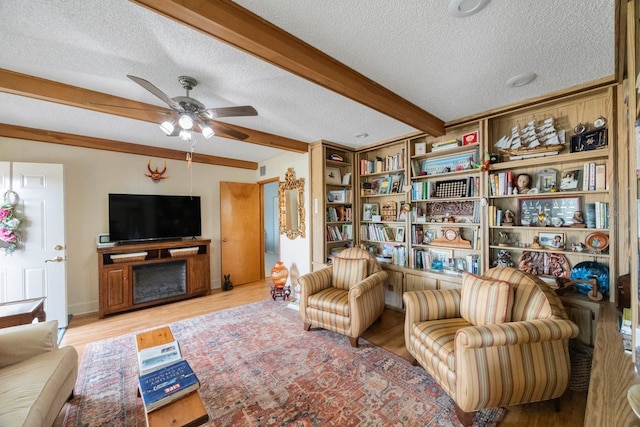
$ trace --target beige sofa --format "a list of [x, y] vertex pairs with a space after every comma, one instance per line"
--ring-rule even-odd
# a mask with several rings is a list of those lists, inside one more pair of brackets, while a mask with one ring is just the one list
[[49, 321], [41, 323], [18, 326], [0, 329], [0, 426], [6, 427], [23, 426], [36, 427], [51, 426], [67, 400], [72, 396], [78, 372], [78, 355], [75, 349], [70, 346], [59, 348], [57, 344], [58, 321]]

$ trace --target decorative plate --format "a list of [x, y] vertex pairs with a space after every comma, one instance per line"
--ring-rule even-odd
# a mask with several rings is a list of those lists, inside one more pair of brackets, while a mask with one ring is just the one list
[[631, 386], [627, 394], [627, 398], [630, 405], [633, 411], [638, 418], [640, 418], [640, 384], [636, 384]]
[[[585, 261], [575, 265], [571, 271], [570, 276], [570, 280], [590, 280], [594, 277], [596, 278], [598, 285], [598, 290], [605, 298], [608, 294], [609, 282], [609, 270], [606, 265], [593, 261]], [[588, 295], [591, 290], [591, 285], [577, 282], [576, 287], [581, 294]]]
[[549, 276], [557, 278], [569, 279], [571, 268], [569, 261], [563, 254], [558, 253], [523, 251], [518, 266], [519, 270], [538, 276]]
[[590, 249], [599, 251], [603, 251], [607, 249], [609, 245], [609, 236], [604, 233], [600, 232], [593, 232], [586, 237], [585, 242], [586, 246]]

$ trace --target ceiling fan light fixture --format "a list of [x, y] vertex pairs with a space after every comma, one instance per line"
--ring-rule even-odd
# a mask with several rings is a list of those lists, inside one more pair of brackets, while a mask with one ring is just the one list
[[207, 139], [209, 139], [215, 135], [215, 133], [213, 129], [209, 126], [205, 124], [201, 126], [201, 132], [203, 136]]
[[181, 140], [186, 142], [191, 141], [192, 137], [192, 133], [191, 130], [183, 129], [182, 129], [179, 134], [179, 137]]
[[194, 122], [193, 117], [188, 114], [182, 114], [180, 117], [178, 122], [180, 126], [183, 130], [188, 130], [192, 129]]
[[159, 126], [162, 131], [167, 135], [171, 135], [173, 132], [175, 127], [174, 123], [176, 122], [172, 121], [163, 121]]

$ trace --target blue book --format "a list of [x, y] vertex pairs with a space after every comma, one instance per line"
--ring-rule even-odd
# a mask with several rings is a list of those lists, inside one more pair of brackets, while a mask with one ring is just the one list
[[174, 401], [198, 389], [200, 385], [197, 377], [186, 360], [180, 360], [180, 361], [140, 376], [139, 379], [139, 386], [146, 412], [150, 412]]

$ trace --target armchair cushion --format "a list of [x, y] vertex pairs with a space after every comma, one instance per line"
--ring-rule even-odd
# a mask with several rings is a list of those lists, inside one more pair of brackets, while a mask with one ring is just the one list
[[343, 289], [339, 289], [332, 287], [330, 287], [308, 297], [307, 306], [311, 308], [323, 311], [344, 316], [349, 316], [349, 300], [348, 302], [349, 293]]
[[511, 315], [514, 299], [514, 291], [510, 283], [500, 280], [486, 279], [466, 272], [463, 277], [463, 281], [461, 293], [460, 310], [461, 317], [474, 326], [488, 325], [507, 322], [511, 321]]
[[423, 322], [414, 324], [414, 335], [418, 337], [422, 343], [444, 363], [447, 365], [450, 370], [455, 371], [455, 338], [458, 330], [471, 325], [469, 322], [461, 318], [451, 318], [440, 320]]
[[332, 286], [338, 289], [349, 290], [351, 286], [355, 285], [363, 280], [367, 277], [368, 264], [368, 260], [363, 258], [345, 258], [335, 257], [333, 261], [333, 265]]

